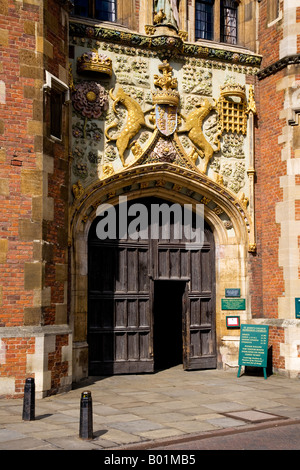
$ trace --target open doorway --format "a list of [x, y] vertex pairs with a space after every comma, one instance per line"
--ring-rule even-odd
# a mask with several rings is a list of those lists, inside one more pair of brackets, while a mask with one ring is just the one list
[[154, 361], [154, 367], [156, 370], [171, 367], [183, 363], [183, 296], [185, 291], [186, 281], [162, 280], [154, 281], [154, 292], [153, 315], [154, 326], [153, 331]]

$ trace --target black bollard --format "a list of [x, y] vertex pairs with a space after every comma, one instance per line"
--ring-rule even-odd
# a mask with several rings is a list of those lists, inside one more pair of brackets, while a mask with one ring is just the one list
[[22, 419], [26, 421], [36, 420], [35, 419], [35, 385], [34, 378], [27, 378], [25, 382], [24, 390], [23, 411]]
[[80, 412], [80, 422], [79, 437], [82, 439], [88, 440], [93, 438], [93, 429], [92, 406], [92, 399], [90, 391], [86, 391], [81, 393]]

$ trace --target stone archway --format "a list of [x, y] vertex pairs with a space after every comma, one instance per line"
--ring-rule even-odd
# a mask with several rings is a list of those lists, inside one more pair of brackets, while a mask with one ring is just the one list
[[253, 236], [253, 228], [251, 220], [243, 203], [237, 199], [235, 195], [225, 188], [206, 177], [185, 169], [179, 169], [173, 165], [165, 164], [155, 164], [142, 168], [134, 168], [123, 172], [121, 176], [117, 174], [87, 189], [83, 195], [75, 201], [72, 210], [71, 217], [70, 238], [72, 265], [72, 280], [71, 323], [73, 330], [73, 380], [77, 381], [88, 375], [87, 315], [88, 307], [88, 265], [87, 260], [88, 234], [91, 226], [96, 216], [97, 207], [104, 201], [116, 206], [120, 195], [126, 195], [129, 201], [136, 198], [153, 196], [181, 204], [196, 203], [203, 203], [205, 220], [212, 230], [216, 253], [215, 261], [216, 285], [216, 334], [217, 362], [220, 367], [236, 358], [238, 342], [238, 333], [226, 330], [225, 313], [221, 309], [221, 299], [224, 295], [225, 287], [239, 287], [246, 300], [247, 310], [240, 313], [245, 322], [250, 318], [247, 265], [248, 252], [252, 250]]

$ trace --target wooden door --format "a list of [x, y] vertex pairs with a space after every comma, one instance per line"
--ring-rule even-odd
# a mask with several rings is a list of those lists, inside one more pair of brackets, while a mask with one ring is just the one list
[[[174, 238], [174, 226], [171, 227], [169, 241], [160, 237], [154, 241], [149, 235], [148, 240], [133, 240], [127, 237], [120, 240], [99, 240], [96, 234], [97, 218], [91, 228], [89, 236], [89, 278], [88, 333], [89, 355], [89, 375], [152, 372], [156, 364], [161, 364], [162, 357], [157, 357], [161, 353], [158, 345], [154, 320], [158, 323], [157, 309], [161, 309], [159, 315], [166, 315], [168, 319], [160, 324], [164, 329], [164, 337], [160, 334], [158, 340], [167, 344], [170, 336], [177, 335], [177, 342], [182, 350], [180, 354], [185, 369], [216, 368], [214, 269], [214, 251], [213, 234], [207, 225], [205, 229], [205, 239], [202, 248], [187, 249], [185, 241]], [[166, 296], [171, 296], [172, 290], [181, 292], [172, 308], [164, 313], [161, 305], [157, 304], [158, 290], [154, 287], [159, 283], [160, 297], [165, 286]], [[167, 202], [152, 198], [137, 201], [149, 207], [153, 202], [162, 204]], [[179, 309], [181, 316], [181, 340], [178, 331], [179, 320], [178, 315]], [[176, 331], [172, 322], [172, 309], [177, 323]]]
[[190, 250], [189, 254], [190, 270], [190, 277], [189, 288], [185, 300], [186, 304], [185, 311], [184, 334], [186, 338], [185, 342], [184, 359], [184, 367], [188, 370], [197, 369], [216, 368], [217, 364], [216, 347], [215, 303], [215, 263], [213, 235], [209, 228], [205, 227], [205, 241], [202, 249], [196, 250]]
[[171, 237], [169, 241], [159, 240], [156, 245], [154, 267], [154, 279], [163, 280], [186, 281], [185, 293], [182, 298], [183, 332], [183, 364], [185, 369], [190, 370], [195, 369], [216, 368], [217, 364], [216, 349], [215, 318], [215, 261], [213, 233], [207, 224], [205, 224], [203, 246], [194, 248], [188, 243], [188, 249], [184, 240], [180, 243], [174, 238], [174, 230], [171, 230]]
[[133, 241], [129, 239], [117, 240], [99, 240], [96, 234], [97, 218], [90, 229], [89, 242], [89, 276], [88, 333], [89, 355], [89, 375], [153, 372], [153, 362], [150, 338], [151, 324], [149, 261], [149, 241]]

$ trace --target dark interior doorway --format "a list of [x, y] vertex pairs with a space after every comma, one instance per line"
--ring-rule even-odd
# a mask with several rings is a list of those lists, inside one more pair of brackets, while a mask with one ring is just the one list
[[154, 282], [154, 292], [153, 315], [154, 322], [153, 335], [154, 357], [154, 368], [157, 370], [171, 367], [183, 363], [183, 295], [185, 290], [186, 282], [184, 281], [162, 280]]

